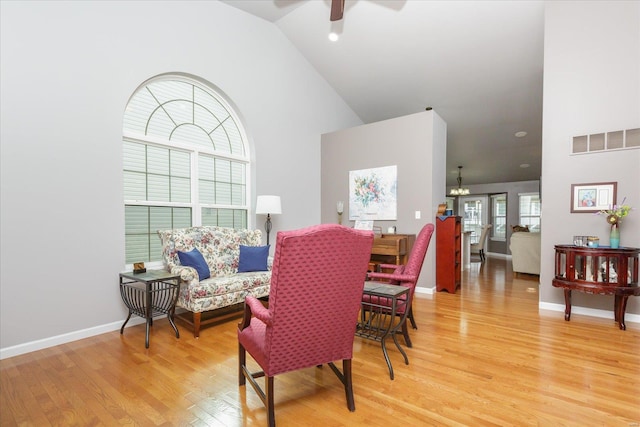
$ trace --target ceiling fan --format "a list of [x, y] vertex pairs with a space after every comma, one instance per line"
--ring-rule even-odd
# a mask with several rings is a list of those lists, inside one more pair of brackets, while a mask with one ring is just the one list
[[345, 0], [331, 0], [331, 6], [330, 21], [337, 21], [342, 19], [343, 17]]

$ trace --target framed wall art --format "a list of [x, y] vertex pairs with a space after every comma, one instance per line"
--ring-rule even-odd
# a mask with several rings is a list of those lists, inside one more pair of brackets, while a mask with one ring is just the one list
[[349, 173], [349, 220], [397, 220], [397, 166], [391, 166], [351, 171]]
[[606, 182], [602, 183], [571, 184], [571, 213], [593, 213], [602, 210], [608, 209], [616, 203], [617, 189], [617, 182]]

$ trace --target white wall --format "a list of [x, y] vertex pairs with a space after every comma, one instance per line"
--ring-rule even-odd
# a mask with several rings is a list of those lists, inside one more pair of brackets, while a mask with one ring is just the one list
[[[617, 182], [618, 203], [626, 196], [626, 202], [636, 209], [621, 224], [621, 246], [640, 247], [640, 149], [624, 150], [582, 155], [570, 155], [572, 137], [581, 135], [635, 128], [640, 127], [640, 1], [554, 1], [546, 3], [545, 32], [542, 191], [542, 243], [540, 299], [542, 307], [564, 306], [563, 291], [551, 286], [554, 272], [554, 245], [570, 243], [574, 235], [596, 235], [604, 245], [608, 245], [609, 227], [602, 216], [570, 213], [570, 185], [578, 183]], [[573, 292], [573, 306], [601, 310], [609, 317], [613, 317], [613, 297], [596, 296]], [[630, 297], [626, 313], [640, 313], [640, 299]]]
[[[336, 203], [342, 200], [345, 204], [345, 211], [343, 215], [343, 225], [352, 226], [354, 221], [348, 221], [349, 179], [349, 171], [388, 166], [397, 165], [397, 221], [375, 221], [375, 226], [381, 226], [383, 231], [395, 225], [399, 234], [417, 234], [424, 225], [431, 222], [435, 224], [435, 214], [439, 203], [444, 203], [445, 197], [446, 123], [432, 110], [397, 118], [355, 127], [322, 135], [322, 223], [337, 222]], [[421, 288], [435, 288], [435, 237], [431, 242], [420, 278], [417, 286]], [[415, 211], [421, 211], [421, 219], [415, 219]]]
[[281, 194], [283, 214], [273, 217], [274, 231], [297, 228], [320, 222], [320, 134], [362, 123], [273, 24], [216, 1], [0, 2], [1, 106], [1, 205], [0, 357], [4, 357], [119, 328], [126, 314], [118, 292], [118, 273], [124, 269], [124, 225], [121, 159], [123, 111], [130, 95], [146, 79], [165, 72], [188, 72], [217, 85], [236, 106], [248, 131], [256, 165], [252, 172], [253, 205], [256, 194]]

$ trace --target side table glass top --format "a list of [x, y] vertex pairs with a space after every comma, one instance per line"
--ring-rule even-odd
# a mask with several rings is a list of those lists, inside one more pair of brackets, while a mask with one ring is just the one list
[[143, 282], [143, 283], [157, 281], [169, 280], [173, 280], [178, 279], [180, 275], [173, 274], [165, 270], [148, 270], [144, 273], [136, 274], [131, 271], [125, 272], [120, 273], [120, 276], [131, 280]]
[[396, 297], [405, 293], [410, 292], [408, 288], [403, 286], [393, 285], [386, 284], [382, 282], [366, 281], [364, 284], [363, 294], [386, 297]]

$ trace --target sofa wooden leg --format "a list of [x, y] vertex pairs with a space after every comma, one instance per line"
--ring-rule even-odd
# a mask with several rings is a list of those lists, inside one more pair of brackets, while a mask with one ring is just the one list
[[199, 335], [201, 323], [201, 313], [199, 312], [194, 312], [193, 315], [194, 336], [195, 339], [199, 338]]

